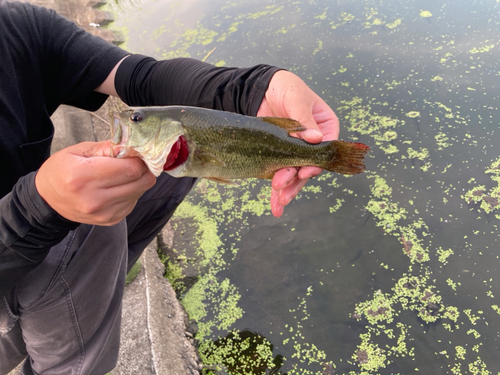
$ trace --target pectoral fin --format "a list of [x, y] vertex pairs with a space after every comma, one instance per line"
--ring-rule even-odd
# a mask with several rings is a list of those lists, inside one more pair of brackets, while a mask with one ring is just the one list
[[210, 153], [199, 151], [195, 151], [194, 158], [200, 161], [201, 163], [206, 164], [210, 164], [225, 167], [226, 165], [225, 163], [216, 156]]
[[289, 118], [273, 117], [259, 117], [259, 119], [270, 124], [277, 126], [287, 131], [289, 134], [302, 131], [307, 129], [301, 123], [295, 120]]

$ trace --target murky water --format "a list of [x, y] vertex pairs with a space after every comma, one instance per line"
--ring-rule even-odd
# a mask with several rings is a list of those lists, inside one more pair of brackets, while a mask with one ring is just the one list
[[328, 373], [433, 374], [499, 374], [500, 303], [498, 226], [500, 222], [500, 140], [499, 119], [500, 3], [496, 1], [256, 1], [214, 1], [122, 0], [115, 8], [119, 18], [114, 25], [126, 27], [128, 50], [161, 58], [184, 56], [202, 59], [212, 50], [206, 61], [219, 65], [236, 66], [269, 63], [294, 71], [328, 102], [341, 119], [341, 139], [358, 140], [372, 146], [365, 174], [349, 177], [325, 174], [311, 182], [299, 198], [288, 206], [282, 219], [272, 218], [267, 207], [269, 184], [261, 181], [244, 182], [237, 188], [202, 182], [178, 215], [198, 223], [203, 273], [184, 298], [187, 310], [199, 321], [201, 348], [207, 362], [223, 362], [228, 353], [213, 355], [208, 342], [233, 330], [252, 330], [264, 336], [274, 345], [272, 354], [261, 348], [261, 357], [285, 356], [280, 372], [292, 374]]

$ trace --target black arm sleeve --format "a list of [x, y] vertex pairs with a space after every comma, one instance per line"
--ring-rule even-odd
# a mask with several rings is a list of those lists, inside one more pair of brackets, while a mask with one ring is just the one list
[[34, 187], [35, 171], [21, 178], [12, 191], [0, 200], [0, 229], [0, 297], [9, 291], [16, 283], [38, 265], [46, 256], [51, 247], [57, 244], [67, 235], [69, 231], [75, 229], [79, 224], [65, 219], [52, 209], [40, 196]]
[[132, 106], [171, 105], [187, 105], [222, 110], [255, 116], [274, 73], [281, 69], [267, 65], [259, 65], [249, 68], [229, 68], [217, 67], [194, 59], [182, 58], [159, 61], [152, 58], [140, 55], [131, 55], [124, 60], [119, 67], [115, 79], [115, 86], [118, 94], [123, 101]]

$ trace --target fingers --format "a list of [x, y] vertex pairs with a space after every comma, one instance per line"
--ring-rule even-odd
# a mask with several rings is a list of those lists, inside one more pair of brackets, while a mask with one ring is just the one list
[[300, 190], [304, 187], [308, 180], [302, 180], [296, 176], [281, 190], [272, 189], [271, 198], [271, 211], [275, 217], [280, 217], [282, 214], [285, 206], [297, 195]]
[[40, 168], [35, 179], [35, 185], [41, 197], [56, 211], [62, 216], [69, 220], [82, 223], [98, 225], [114, 225], [131, 212], [140, 196], [154, 185], [156, 180], [143, 161], [135, 157], [119, 159], [110, 157], [110, 142], [86, 142], [66, 148], [51, 156]]
[[272, 180], [272, 188], [276, 190], [282, 190], [287, 184], [291, 182], [293, 178], [297, 175], [299, 169], [295, 168], [285, 168], [276, 172]]
[[285, 168], [277, 171], [272, 181], [271, 206], [271, 210], [274, 216], [279, 217], [283, 214], [284, 207], [290, 203], [305, 185], [309, 179], [321, 173], [323, 169], [316, 167], [304, 167], [299, 169], [295, 168]]
[[274, 216], [278, 218], [282, 216], [284, 209], [284, 205], [283, 205], [279, 203], [279, 199], [280, 191], [273, 189], [272, 188], [271, 195], [271, 202], [270, 200], [271, 207], [271, 211]]
[[318, 167], [308, 166], [309, 167], [295, 168], [285, 168], [280, 170], [276, 172], [272, 180], [272, 188], [276, 190], [282, 190], [286, 186], [287, 186], [297, 175], [299, 179], [304, 180], [314, 177], [318, 175], [322, 172], [322, 169]]
[[[110, 156], [110, 141], [102, 142], [86, 142], [75, 145], [70, 150], [77, 160], [81, 167], [78, 172], [80, 173], [82, 178], [86, 178], [93, 179], [99, 188], [107, 188], [115, 186], [119, 186], [130, 183], [134, 183], [135, 187], [140, 187], [144, 182], [151, 187], [152, 177], [148, 176], [149, 170], [143, 161], [138, 158], [128, 158], [118, 159]], [[88, 167], [92, 164], [92, 168]]]
[[100, 157], [95, 157], [88, 160], [82, 159], [78, 162], [83, 166], [89, 166], [89, 168], [83, 168], [79, 173], [81, 178], [87, 178], [93, 180], [97, 187], [104, 189], [131, 184], [136, 187], [141, 187], [144, 183], [147, 187], [155, 179], [143, 161], [137, 158], [128, 158], [120, 159]]
[[312, 115], [318, 126], [323, 135], [323, 141], [332, 140], [338, 139], [339, 131], [339, 122], [338, 118], [332, 109], [328, 105], [327, 103], [314, 93], [315, 97], [314, 102], [312, 106]]
[[[333, 110], [296, 75], [287, 71], [278, 71], [273, 76], [257, 114], [259, 116], [274, 116], [291, 118], [298, 121], [308, 129], [292, 135], [314, 144], [323, 141], [328, 141], [338, 139], [339, 131], [339, 121]], [[306, 184], [308, 179], [321, 173], [321, 169], [316, 167], [304, 167], [299, 169], [295, 168], [288, 168], [278, 171], [275, 175], [272, 182], [271, 207], [273, 215], [278, 217], [282, 215], [283, 209], [298, 193], [302, 187]]]
[[303, 180], [305, 180], [309, 179], [318, 175], [323, 171], [321, 168], [312, 166], [309, 166], [300, 168], [298, 173], [298, 177]]

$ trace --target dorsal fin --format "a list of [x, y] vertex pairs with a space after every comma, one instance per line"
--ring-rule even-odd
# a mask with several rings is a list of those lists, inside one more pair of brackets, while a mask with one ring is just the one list
[[287, 131], [289, 134], [302, 131], [307, 129], [301, 123], [295, 120], [289, 118], [275, 117], [259, 117], [260, 120], [279, 127]]

